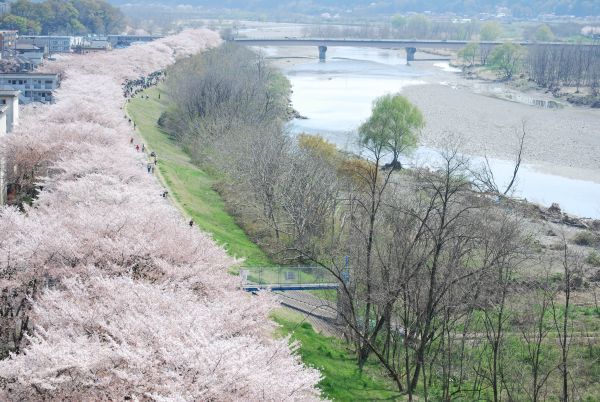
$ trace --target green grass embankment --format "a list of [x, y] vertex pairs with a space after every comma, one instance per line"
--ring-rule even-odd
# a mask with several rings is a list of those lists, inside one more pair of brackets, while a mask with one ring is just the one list
[[384, 376], [380, 365], [374, 361], [369, 361], [364, 368], [364, 372], [360, 373], [356, 361], [356, 356], [350, 351], [342, 340], [321, 335], [315, 332], [311, 325], [303, 321], [303, 317], [296, 312], [282, 310], [274, 314], [273, 318], [280, 326], [279, 333], [282, 337], [291, 334], [293, 340], [298, 340], [302, 345], [299, 352], [304, 363], [320, 370], [324, 379], [318, 384], [325, 398], [340, 401], [393, 401], [406, 400], [400, 394], [394, 391], [394, 385]]
[[[269, 258], [256, 244], [252, 242], [227, 211], [221, 197], [213, 188], [217, 179], [202, 170], [191, 162], [189, 155], [170, 139], [168, 135], [158, 127], [157, 122], [161, 114], [168, 106], [167, 96], [157, 88], [152, 88], [145, 91], [143, 95], [149, 95], [149, 100], [139, 96], [131, 100], [126, 107], [128, 114], [136, 124], [137, 132], [146, 146], [146, 152], [155, 151], [158, 157], [158, 177], [168, 190], [176, 205], [183, 213], [191, 218], [199, 228], [213, 236], [214, 240], [225, 248], [229, 254], [235, 257], [245, 259], [245, 264], [249, 266], [263, 266], [270, 265]], [[161, 92], [161, 100], [157, 99]]]

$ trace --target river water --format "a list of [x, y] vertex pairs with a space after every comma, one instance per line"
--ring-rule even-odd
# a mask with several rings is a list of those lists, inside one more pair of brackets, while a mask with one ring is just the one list
[[[292, 133], [304, 133], [319, 134], [345, 151], [358, 152], [356, 143], [358, 126], [369, 117], [372, 101], [379, 96], [388, 93], [403, 92], [406, 88], [424, 85], [452, 86], [456, 78], [456, 70], [443, 61], [416, 62], [411, 66], [406, 66], [404, 52], [389, 50], [362, 48], [330, 48], [327, 55], [328, 60], [324, 63], [308, 58], [279, 65], [292, 84], [292, 102], [295, 109], [308, 119], [297, 119], [290, 123]], [[565, 211], [578, 216], [600, 218], [600, 183], [550, 173], [540, 165], [528, 164], [526, 158], [520, 172], [514, 195], [547, 206], [555, 202]], [[542, 96], [538, 99], [530, 95], [506, 88], [496, 84], [476, 83], [469, 88], [472, 93], [503, 99], [507, 102], [518, 103], [526, 114], [532, 108], [562, 108], [561, 103]], [[435, 165], [436, 151], [428, 144], [424, 144], [412, 155], [403, 161], [408, 164], [424, 164]], [[499, 184], [509, 181], [514, 166], [509, 160], [490, 159], [492, 168]], [[283, 57], [299, 54], [296, 49], [261, 48], [266, 57]], [[480, 164], [484, 160], [479, 156], [472, 156], [474, 165]], [[465, 116], [480, 112], [476, 110], [464, 110]], [[441, 102], [434, 106], [442, 109], [446, 106]], [[316, 53], [316, 49], [305, 49], [305, 52]]]

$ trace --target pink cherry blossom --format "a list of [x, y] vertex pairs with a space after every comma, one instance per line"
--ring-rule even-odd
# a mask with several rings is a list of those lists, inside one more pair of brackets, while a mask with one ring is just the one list
[[146, 158], [131, 146], [129, 139], [136, 136], [123, 112], [122, 82], [166, 67], [177, 60], [219, 43], [217, 33], [196, 29], [150, 43], [101, 54], [67, 56], [45, 66], [45, 70], [60, 72], [63, 79], [54, 105], [26, 106], [19, 127], [3, 140], [0, 148], [9, 168], [9, 175], [32, 177], [41, 189], [33, 205], [20, 211], [13, 207], [0, 207], [0, 285], [3, 292], [0, 337], [3, 348], [15, 351], [0, 363], [0, 400], [148, 400], [167, 401], [200, 400], [318, 400], [319, 371], [304, 366], [287, 339], [274, 339], [274, 324], [267, 318], [276, 304], [270, 295], [251, 296], [239, 290], [239, 280], [227, 272], [236, 261], [208, 236], [188, 226], [177, 210], [160, 194], [163, 190], [157, 180], [145, 171]]

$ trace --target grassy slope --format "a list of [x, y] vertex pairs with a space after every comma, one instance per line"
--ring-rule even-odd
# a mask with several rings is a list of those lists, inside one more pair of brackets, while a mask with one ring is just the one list
[[138, 131], [146, 145], [147, 152], [154, 151], [158, 154], [158, 169], [160, 173], [160, 179], [169, 190], [170, 195], [174, 198], [177, 206], [203, 230], [211, 234], [218, 243], [225, 247], [230, 255], [237, 257], [244, 257], [247, 265], [254, 266], [270, 265], [269, 259], [261, 249], [249, 239], [245, 233], [236, 223], [232, 216], [228, 214], [222, 200], [217, 192], [212, 189], [216, 180], [191, 163], [189, 156], [180, 148], [171, 141], [167, 135], [158, 128], [157, 121], [161, 114], [167, 107], [166, 97], [163, 93], [160, 101], [158, 97], [159, 89], [153, 88], [145, 92], [151, 99], [133, 98], [127, 106], [128, 113], [136, 123]]
[[381, 374], [381, 366], [374, 362], [368, 362], [362, 375], [358, 370], [355, 356], [350, 352], [341, 340], [324, 336], [316, 333], [308, 323], [302, 323], [302, 316], [298, 313], [281, 310], [274, 315], [274, 320], [281, 325], [280, 335], [292, 334], [292, 339], [300, 341], [302, 346], [299, 352], [304, 362], [309, 365], [319, 369], [324, 377], [319, 386], [324, 396], [332, 400], [347, 401], [379, 401], [383, 400], [394, 401], [403, 399], [398, 393], [393, 391], [394, 385]]

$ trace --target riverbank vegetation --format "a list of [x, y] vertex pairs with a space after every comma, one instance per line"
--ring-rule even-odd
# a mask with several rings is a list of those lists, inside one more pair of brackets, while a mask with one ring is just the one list
[[518, 79], [522, 81], [527, 80], [557, 96], [563, 96], [571, 103], [581, 105], [588, 105], [596, 108], [600, 106], [600, 45], [583, 44], [575, 45], [554, 45], [538, 44], [525, 48], [517, 44], [507, 43], [494, 48], [474, 42], [469, 44], [457, 54], [459, 60], [468, 74], [479, 74], [486, 69], [495, 72], [499, 78], [505, 80]]
[[181, 62], [169, 72], [166, 84], [173, 105], [161, 118], [161, 126], [193, 155], [195, 162], [222, 173], [221, 194], [251, 237], [278, 262], [319, 264], [337, 278], [340, 287], [338, 302], [341, 326], [360, 370], [375, 358], [397, 389], [411, 399], [418, 395], [439, 399], [542, 400], [562, 395], [563, 400], [593, 398], [599, 391], [593, 381], [599, 351], [595, 344], [600, 327], [598, 306], [594, 304], [594, 271], [564, 238], [554, 251], [540, 246], [517, 208], [498, 194], [481, 193], [471, 179], [471, 164], [449, 144], [433, 163], [433, 168], [424, 167], [408, 171], [388, 162], [399, 146], [413, 143], [407, 137], [420, 123], [405, 131], [389, 113], [380, 114], [376, 104], [372, 118], [359, 129], [362, 158], [341, 152], [320, 137], [290, 135], [284, 131], [287, 97], [276, 75], [259, 56], [229, 44], [206, 55]]
[[[138, 132], [146, 145], [146, 149], [154, 151], [158, 155], [160, 178], [169, 190], [170, 195], [185, 214], [190, 216], [201, 229], [209, 234], [233, 256], [244, 260], [244, 266], [268, 266], [271, 262], [262, 250], [255, 244], [251, 242], [246, 234], [237, 224], [229, 213], [220, 195], [216, 191], [222, 178], [214, 169], [204, 170], [192, 163], [188, 153], [159, 128], [157, 123], [161, 115], [172, 103], [162, 88], [149, 88], [127, 104], [127, 112], [136, 123]], [[352, 352], [342, 340], [326, 337], [315, 332], [309, 324], [303, 323], [302, 315], [289, 311], [277, 310], [272, 318], [282, 327], [276, 332], [283, 336], [291, 335], [293, 340], [301, 341], [300, 355], [305, 364], [319, 369], [323, 377], [319, 385], [324, 397], [340, 400], [365, 400], [388, 399], [398, 395], [377, 362], [371, 361], [367, 372], [360, 373]], [[320, 297], [335, 300], [335, 292], [327, 291], [315, 291]]]

